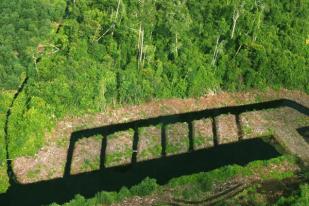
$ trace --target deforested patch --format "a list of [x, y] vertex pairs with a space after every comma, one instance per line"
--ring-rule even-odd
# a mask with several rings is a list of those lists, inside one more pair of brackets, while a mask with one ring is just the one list
[[189, 131], [188, 124], [186, 123], [177, 123], [173, 124], [167, 125], [166, 130], [167, 128], [167, 144], [166, 151], [168, 155], [170, 155], [187, 152], [189, 149]]
[[236, 122], [236, 117], [233, 115], [220, 115], [220, 116], [216, 118], [217, 125], [218, 129], [218, 134], [219, 144], [224, 144], [229, 143], [236, 142], [240, 139], [238, 129]]
[[105, 166], [108, 167], [122, 165], [130, 163], [132, 155], [133, 136], [134, 132], [133, 130], [127, 130], [129, 131], [118, 132], [108, 136], [107, 139], [107, 145], [105, 157], [106, 161], [105, 162]]
[[268, 134], [269, 132], [267, 120], [265, 120], [261, 114], [261, 112], [253, 111], [255, 112], [251, 112], [243, 113], [241, 116], [241, 123], [242, 123], [241, 127], [244, 135], [244, 139], [260, 137], [258, 136], [264, 136]]
[[212, 120], [208, 118], [209, 119], [204, 119], [198, 120], [193, 122], [194, 128], [194, 149], [201, 149], [210, 147], [214, 146], [214, 135], [212, 129]]
[[100, 167], [101, 146], [102, 138], [101, 136], [94, 136], [96, 137], [91, 137], [80, 139], [75, 145], [72, 162], [72, 169], [71, 173], [74, 174], [91, 171], [98, 170]]
[[161, 128], [159, 124], [158, 126], [144, 127], [139, 129], [139, 135], [138, 152], [138, 156], [137, 154], [138, 161], [147, 160], [151, 159], [158, 158], [161, 156], [161, 149], [162, 151], [161, 142]]

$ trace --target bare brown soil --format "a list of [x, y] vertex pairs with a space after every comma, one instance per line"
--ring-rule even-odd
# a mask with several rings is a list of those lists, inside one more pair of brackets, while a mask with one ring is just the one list
[[[159, 100], [146, 103], [140, 105], [128, 106], [116, 109], [109, 108], [106, 112], [78, 117], [66, 118], [59, 122], [52, 132], [46, 134], [46, 145], [33, 157], [21, 157], [14, 160], [13, 165], [14, 172], [21, 183], [26, 183], [50, 179], [63, 176], [64, 167], [71, 133], [85, 128], [89, 128], [147, 118], [170, 114], [174, 114], [220, 107], [245, 104], [282, 98], [286, 98], [291, 99], [309, 107], [309, 96], [304, 93], [297, 91], [282, 90], [274, 91], [260, 92], [256, 91], [236, 93], [230, 93], [222, 92], [217, 94], [199, 98]], [[277, 112], [252, 112], [241, 115], [242, 128], [245, 138], [251, 138], [267, 134], [271, 130], [275, 133], [281, 143], [289, 148], [291, 152], [309, 161], [308, 146], [295, 130], [295, 128], [308, 125], [309, 121], [308, 117], [302, 116], [298, 112], [280, 109], [280, 114]], [[81, 140], [76, 147], [73, 158], [72, 172], [76, 173], [93, 170], [98, 168], [98, 156], [101, 145], [101, 140], [89, 138], [86, 140]], [[131, 156], [125, 151], [132, 148], [132, 132], [125, 132], [108, 139], [107, 158], [108, 166], [127, 163]], [[159, 141], [160, 129], [154, 127], [152, 128], [146, 128], [141, 134], [141, 141], [138, 148], [139, 152], [146, 151], [144, 155], [138, 154], [139, 159], [150, 159], [159, 156], [158, 152], [158, 148], [153, 148], [150, 153], [147, 148], [151, 145], [156, 145]], [[221, 143], [225, 143], [237, 140], [237, 127], [235, 123], [235, 117], [231, 115], [219, 117], [219, 135], [221, 138]], [[200, 139], [201, 143], [196, 148], [201, 148], [208, 147], [213, 145], [213, 137], [210, 119], [206, 119], [205, 122], [195, 122], [195, 132], [204, 138]], [[174, 125], [166, 132], [171, 136], [176, 136], [169, 141], [180, 147], [181, 151], [186, 151], [186, 144], [177, 145], [179, 138], [186, 136], [178, 134], [183, 132], [187, 134], [187, 127], [180, 125], [173, 129]], [[146, 137], [151, 137], [147, 141]], [[116, 153], [120, 155], [112, 154]]]
[[153, 127], [146, 127], [141, 129], [140, 132], [139, 138], [140, 138], [138, 146], [138, 151], [137, 157], [138, 161], [147, 160], [151, 159], [158, 158], [161, 156], [160, 145], [161, 147], [161, 129], [158, 127], [151, 126]]
[[175, 123], [177, 124], [172, 124], [167, 126], [167, 154], [170, 155], [171, 155], [179, 153], [184, 153], [188, 151], [189, 140], [188, 137], [189, 130], [188, 129], [188, 124], [186, 123]]
[[216, 121], [218, 122], [218, 132], [219, 144], [224, 144], [228, 143], [235, 142], [239, 139], [238, 130], [235, 117], [234, 115], [220, 115], [217, 119]]
[[204, 119], [200, 120], [194, 121], [194, 132], [195, 142], [194, 147], [195, 149], [199, 149], [206, 148], [214, 146], [213, 134], [212, 121], [211, 119]]
[[119, 132], [114, 134], [110, 136], [107, 141], [108, 141], [106, 155], [106, 167], [110, 167], [118, 165], [122, 165], [130, 162], [131, 158], [131, 152], [133, 141], [133, 131], [127, 131], [123, 132]]

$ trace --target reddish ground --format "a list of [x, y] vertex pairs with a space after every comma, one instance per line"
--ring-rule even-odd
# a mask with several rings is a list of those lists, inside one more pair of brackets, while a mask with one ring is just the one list
[[[14, 160], [13, 167], [19, 181], [25, 183], [55, 178], [63, 175], [70, 135], [73, 131], [77, 131], [85, 128], [89, 128], [147, 118], [170, 114], [182, 113], [226, 106], [238, 105], [282, 98], [291, 99], [309, 107], [309, 96], [299, 91], [279, 90], [281, 91], [270, 91], [260, 92], [256, 91], [236, 93], [230, 93], [222, 92], [217, 94], [199, 98], [158, 100], [138, 105], [128, 106], [117, 108], [111, 108], [104, 112], [80, 117], [67, 118], [59, 122], [52, 132], [46, 134], [46, 145], [33, 157], [21, 157]], [[308, 146], [298, 146], [303, 143], [299, 138], [290, 138], [299, 135], [294, 131], [296, 126], [308, 126], [309, 122], [309, 118], [294, 111], [280, 109], [281, 112], [252, 112], [244, 114], [240, 117], [245, 139], [260, 136], [269, 133], [270, 128], [280, 128], [275, 132], [282, 144], [290, 147], [290, 151], [309, 161]], [[98, 156], [101, 146], [101, 142], [99, 138], [90, 139], [79, 141], [74, 152], [72, 168], [73, 173], [83, 172], [96, 169], [98, 168]], [[127, 154], [126, 150], [131, 148], [132, 142], [132, 134], [126, 132], [110, 138], [107, 150], [109, 156], [108, 159], [109, 166], [128, 162], [130, 155]], [[237, 141], [239, 132], [233, 115], [226, 115], [217, 117], [218, 125], [218, 133], [221, 144], [233, 141]], [[200, 148], [212, 146], [212, 135], [211, 120], [206, 118], [205, 123], [201, 122], [196, 122], [195, 127], [195, 132], [201, 136], [200, 143], [196, 148]], [[144, 130], [141, 134], [141, 141], [139, 147], [140, 152], [160, 141], [157, 135], [160, 134], [160, 129], [153, 127]], [[177, 144], [182, 136], [178, 133], [188, 133], [187, 128], [180, 124], [173, 129], [168, 130], [168, 136], [177, 136], [169, 142]], [[142, 155], [138, 154], [138, 159], [149, 159], [158, 156], [158, 150], [154, 147], [151, 151]], [[185, 153], [187, 145], [180, 144], [178, 148]], [[124, 154], [121, 157], [116, 155], [111, 155], [118, 152]], [[293, 119], [293, 122], [289, 122], [286, 118]], [[286, 111], [290, 114], [287, 118]], [[148, 142], [144, 137], [149, 137]], [[299, 150], [301, 154], [297, 154]]]

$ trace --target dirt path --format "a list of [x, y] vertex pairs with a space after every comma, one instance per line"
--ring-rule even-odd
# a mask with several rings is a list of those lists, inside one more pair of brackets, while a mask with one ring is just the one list
[[[60, 121], [52, 132], [46, 135], [46, 145], [33, 157], [21, 157], [14, 160], [13, 164], [13, 168], [18, 180], [22, 183], [26, 183], [56, 178], [63, 175], [70, 135], [74, 131], [89, 128], [147, 118], [170, 114], [174, 114], [202, 110], [208, 108], [216, 108], [226, 106], [231, 106], [271, 100], [282, 98], [291, 99], [309, 107], [309, 96], [301, 92], [284, 90], [278, 91], [268, 91], [264, 93], [255, 91], [244, 93], [222, 93], [197, 99], [175, 99], [155, 101], [139, 105], [125, 107], [117, 109], [109, 109], [105, 112], [94, 115], [87, 115], [83, 117], [73, 118], [68, 118]], [[251, 138], [268, 134], [271, 130], [282, 144], [288, 146], [289, 151], [297, 155], [305, 160], [309, 160], [309, 150], [308, 145], [295, 129], [309, 125], [309, 118], [297, 112], [285, 108], [277, 111], [263, 112], [252, 112], [241, 115], [242, 128], [245, 138]], [[99, 158], [101, 143], [100, 137], [79, 141], [73, 155], [72, 173], [77, 173], [99, 169]], [[132, 144], [132, 135], [128, 132], [116, 134], [111, 138], [114, 143], [108, 150], [111, 153], [109, 159], [110, 165], [115, 165], [121, 163], [126, 163], [129, 150]], [[218, 124], [218, 131], [220, 138], [220, 144], [237, 141], [238, 134], [236, 120], [233, 115], [222, 115], [217, 118]], [[149, 146], [158, 143], [158, 128], [154, 127], [143, 130], [143, 136], [148, 138], [141, 142], [140, 149], [147, 149], [139, 159], [148, 159], [156, 156], [158, 152], [158, 147], [149, 148]], [[198, 148], [210, 147], [213, 146], [211, 141], [207, 138], [212, 138], [211, 121], [206, 118], [204, 122], [197, 122], [195, 131], [200, 135]], [[172, 137], [174, 133], [178, 136], [179, 131], [185, 131], [185, 125], [180, 124], [172, 127], [168, 132]], [[176, 141], [175, 145], [181, 149], [187, 145], [181, 145]]]

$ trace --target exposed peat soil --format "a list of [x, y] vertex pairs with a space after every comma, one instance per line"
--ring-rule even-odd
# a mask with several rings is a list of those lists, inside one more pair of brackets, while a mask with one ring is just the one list
[[[176, 114], [213, 108], [238, 105], [272, 100], [282, 98], [290, 99], [309, 107], [309, 96], [302, 92], [285, 90], [272, 91], [260, 92], [256, 91], [237, 93], [228, 93], [224, 92], [195, 99], [179, 99], [159, 100], [146, 103], [139, 105], [127, 106], [119, 108], [111, 108], [104, 112], [98, 114], [86, 115], [82, 117], [77, 117], [67, 118], [59, 122], [52, 132], [46, 134], [46, 144], [34, 157], [19, 157], [13, 161], [13, 169], [19, 183], [28, 183], [62, 177], [66, 161], [68, 148], [70, 140], [70, 135], [73, 131], [124, 122], [171, 114]], [[281, 144], [289, 144], [289, 152], [295, 154], [300, 151], [302, 153], [297, 155], [309, 160], [308, 146], [303, 138], [293, 138], [301, 136], [295, 129], [309, 125], [309, 117], [287, 108], [273, 110], [250, 112], [242, 114], [239, 120], [241, 124], [244, 139], [254, 138], [271, 134], [277, 136]], [[202, 149], [203, 148], [213, 147], [211, 121], [217, 121], [218, 128], [219, 144], [224, 144], [236, 141], [238, 136], [237, 119], [232, 115], [221, 115], [214, 120], [208, 119], [196, 121], [194, 125], [197, 138], [196, 148]], [[99, 162], [98, 157], [101, 146], [101, 142], [100, 138], [89, 138], [84, 140], [80, 140], [76, 145], [73, 156], [72, 173], [76, 174], [85, 172], [95, 170], [99, 167]], [[128, 163], [130, 155], [128, 151], [131, 149], [132, 141], [132, 131], [127, 131], [114, 134], [111, 138], [111, 143], [107, 149], [107, 165], [114, 166]], [[141, 140], [139, 146], [138, 160], [145, 160], [154, 158], [160, 155], [159, 149], [155, 147], [159, 142], [160, 129], [156, 127], [144, 128], [141, 132]], [[184, 124], [168, 125], [167, 134], [171, 137], [177, 136], [171, 139], [170, 155], [172, 154], [184, 152], [187, 144], [179, 133], [183, 132], [187, 133], [187, 126]]]

